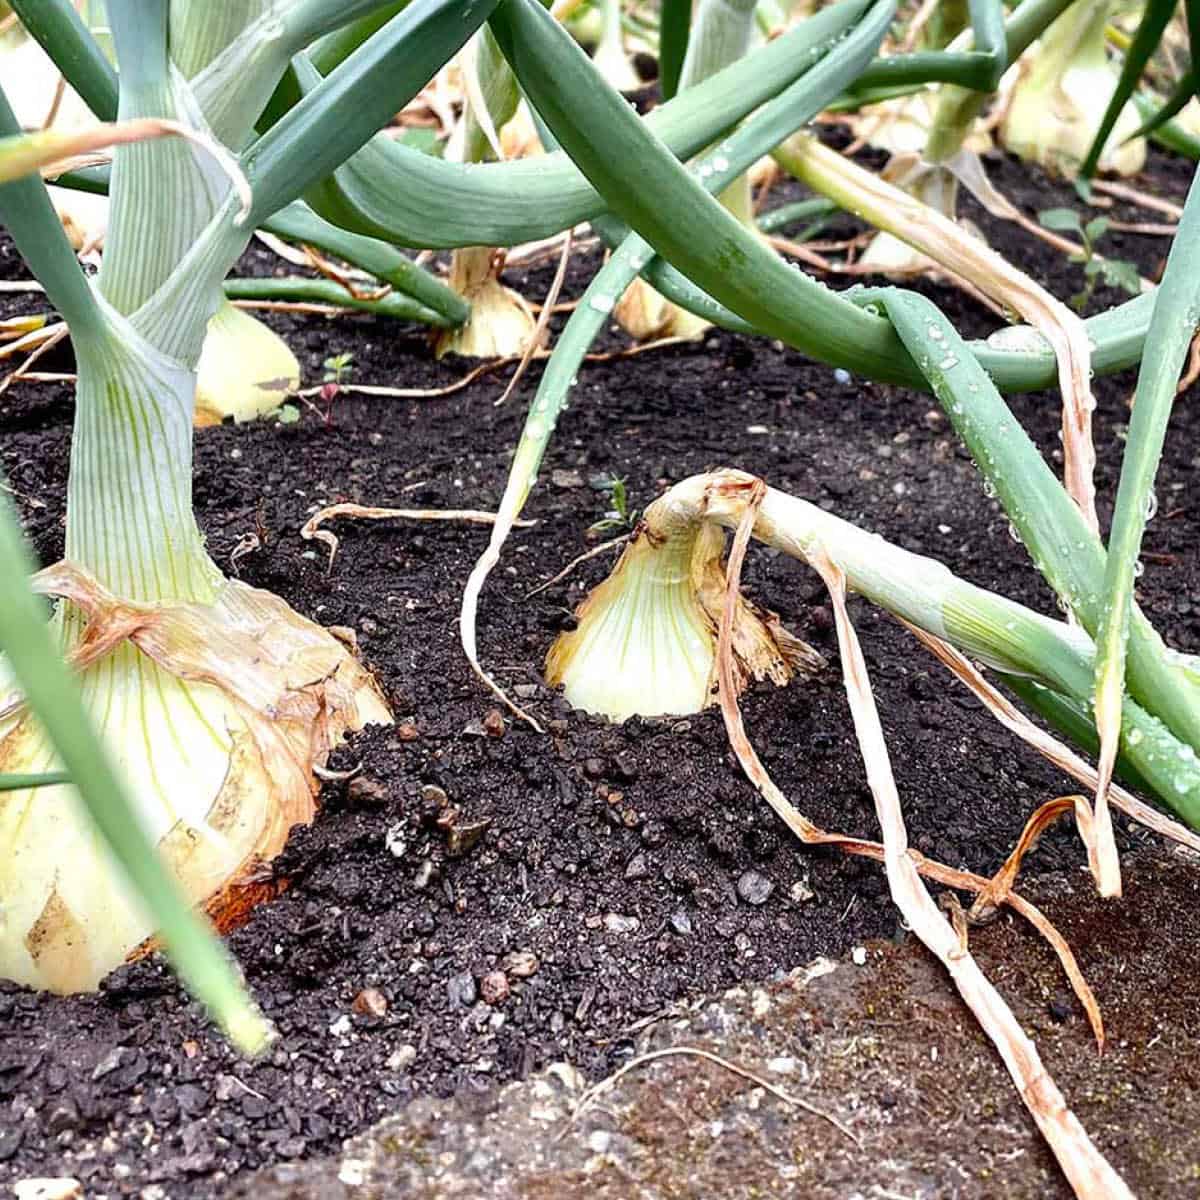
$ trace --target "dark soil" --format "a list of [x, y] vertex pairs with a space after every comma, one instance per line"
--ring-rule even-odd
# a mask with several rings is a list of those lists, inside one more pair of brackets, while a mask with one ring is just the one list
[[[605, 1080], [602, 1094], [586, 1099], [592, 1082], [565, 1063], [486, 1093], [420, 1097], [355, 1139], [332, 1159], [279, 1164], [236, 1181], [228, 1200], [546, 1200], [585, 1195], [596, 1200], [669, 1197], [673, 1200], [845, 1200], [849, 1197], [996, 1197], [1038, 1200], [1061, 1193], [1058, 1168], [983, 1031], [949, 988], [941, 966], [912, 938], [900, 943], [870, 942], [837, 966], [823, 958], [767, 984], [748, 984], [679, 1004], [641, 1031], [629, 1069]], [[1067, 1085], [1076, 1114], [1114, 1156], [1137, 1195], [1192, 1197], [1200, 1180], [1200, 1133], [1193, 1107], [1200, 1082], [1189, 1051], [1197, 1035], [1198, 979], [1189, 967], [1200, 930], [1200, 871], [1179, 856], [1126, 858], [1128, 887], [1121, 905], [1104, 905], [1085, 884], [1050, 872], [1026, 884], [1083, 952], [1083, 968], [1098, 980], [1110, 1029], [1121, 1031], [1101, 1055], [1079, 1038], [1082, 1019], [1062, 990], [1061, 969], [1046, 946], [1032, 945], [1018, 918], [1005, 917], [971, 935], [971, 953], [1002, 990], [1021, 1024], [1037, 1038], [1048, 1069]]]
[[[546, 737], [509, 723], [500, 738], [483, 732], [492, 702], [471, 675], [456, 641], [460, 588], [486, 537], [478, 527], [343, 522], [333, 571], [298, 531], [314, 508], [342, 499], [382, 505], [494, 508], [538, 369], [505, 408], [492, 407], [502, 384], [488, 378], [446, 397], [414, 401], [340, 395], [330, 425], [306, 411], [299, 423], [205, 429], [197, 437], [195, 506], [218, 563], [227, 568], [242, 536], [258, 530], [264, 546], [237, 561], [237, 573], [324, 623], [350, 626], [392, 698], [400, 727], [362, 734], [337, 759], [363, 768], [352, 784], [326, 787], [318, 823], [295, 834], [277, 869], [291, 886], [229, 941], [281, 1040], [263, 1063], [239, 1062], [157, 958], [120, 969], [97, 996], [54, 998], [0, 988], [0, 1179], [73, 1174], [92, 1196], [216, 1197], [237, 1174], [275, 1162], [320, 1156], [414, 1097], [486, 1090], [563, 1058], [599, 1078], [630, 1056], [636, 1023], [704, 993], [778, 975], [821, 954], [839, 956], [868, 939], [905, 937], [876, 867], [796, 846], [738, 771], [717, 714], [613, 727], [571, 710], [539, 680], [542, 658], [576, 602], [611, 566], [601, 557], [531, 601], [525, 594], [579, 553], [608, 503], [589, 483], [600, 474], [624, 477], [633, 506], [644, 507], [666, 483], [715, 466], [741, 466], [948, 565], [964, 577], [1050, 613], [1053, 603], [930, 396], [836, 375], [775, 344], [712, 332], [701, 343], [588, 366], [526, 512], [539, 524], [516, 533], [481, 607], [482, 658], [550, 729]], [[889, 618], [853, 602], [915, 845], [931, 856], [984, 873], [997, 868], [1030, 810], [1067, 788], [1062, 777], [992, 722]], [[815, 681], [745, 697], [747, 728], [777, 781], [802, 811], [827, 828], [873, 836], [872, 808], [835, 664]], [[1188, 650], [1200, 641], [1200, 524], [1189, 497], [1200, 424], [1193, 390], [1178, 406], [1159, 477], [1159, 514], [1148, 530], [1140, 602], [1171, 644]], [[0, 463], [42, 560], [60, 555], [71, 407], [69, 387], [21, 383], [0, 397]], [[353, 352], [355, 382], [420, 387], [451, 383], [464, 364], [433, 360], [423, 332], [359, 314], [341, 320], [271, 317], [316, 380], [328, 354]], [[744, 576], [751, 595], [836, 661], [830, 614], [818, 578], [797, 562], [752, 549]], [[1114, 493], [1133, 377], [1130, 373], [1096, 381], [1101, 512]], [[996, 247], [1063, 297], [1080, 289], [1080, 268], [965, 204]], [[990, 164], [996, 184], [1027, 211], [1076, 202], [1072, 191], [1000, 157]], [[1083, 883], [1081, 850], [1065, 829], [1046, 836], [1028, 869]], [[1058, 462], [1056, 396], [1014, 397], [1014, 410], [1048, 455]], [[1112, 233], [1104, 249], [1156, 277], [1169, 246], [1164, 239]], [[996, 319], [954, 288], [922, 284], [967, 335], [988, 333]], [[1102, 918], [1069, 931], [1102, 986], [1107, 955], [1121, 955]], [[1086, 1087], [1089, 1037], [1078, 1019], [1063, 1032], [1077, 1052], [1055, 1065], [1070, 1101]], [[1191, 168], [1157, 155], [1138, 186], [1181, 200]], [[1147, 845], [1130, 904], [1153, 892], [1165, 851]], [[1122, 1170], [1130, 1161], [1120, 1119], [1092, 1132]], [[575, 261], [567, 290], [577, 296], [598, 261], [593, 253]], [[1142, 1196], [1179, 1195], [1148, 1167], [1137, 1181]], [[24, 274], [9, 243], [1, 242], [0, 278]], [[36, 297], [4, 297], [0, 315], [37, 308]], [[1159, 218], [1123, 204], [1110, 212], [1124, 221]], [[534, 297], [548, 286], [549, 266], [524, 281]], [[279, 269], [264, 252], [251, 252], [246, 270]], [[1011, 942], [1013, 956], [1038, 952], [1024, 931]], [[1122, 849], [1147, 841], [1119, 821]], [[1008, 1194], [968, 1184], [944, 1195]], [[1127, 1112], [1147, 1115], [1135, 1087]], [[920, 1129], [921, 1108], [896, 1116]], [[1042, 1195], [1066, 1194], [1052, 1175]], [[1096, 308], [1124, 298], [1102, 290]]]

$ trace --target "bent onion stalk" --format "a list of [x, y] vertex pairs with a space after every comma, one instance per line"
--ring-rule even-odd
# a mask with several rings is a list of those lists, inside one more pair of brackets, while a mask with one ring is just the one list
[[[744, 513], [745, 497], [755, 477], [738, 470], [720, 470], [682, 480], [646, 508], [638, 535], [609, 577], [579, 607], [577, 628], [558, 637], [547, 658], [547, 678], [563, 685], [570, 702], [621, 721], [630, 715], [697, 712], [710, 702], [710, 646], [702, 635], [714, 603], [690, 554], [698, 553], [707, 571], [717, 572], [721, 541], [699, 531], [708, 524], [735, 530]], [[1042, 689], [1088, 706], [1093, 690], [1095, 647], [1083, 628], [1040, 615], [1015, 602], [960, 579], [938, 560], [906, 550], [802, 499], [767, 486], [755, 517], [754, 538], [805, 563], [816, 547], [845, 575], [849, 589], [1008, 678], [1024, 679]], [[1121, 758], [1192, 828], [1200, 829], [1200, 760], [1155, 716], [1127, 696], [1121, 710]], [[759, 627], [739, 616], [738, 625], [751, 631], [749, 645], [763, 640]], [[782, 658], [812, 668], [816, 661], [802, 650]], [[768, 671], [743, 673], [784, 681], [787, 675]], [[759, 618], [773, 635], [780, 629], [777, 618]], [[682, 661], [690, 645], [697, 656], [691, 665]], [[664, 695], [678, 701], [675, 707], [663, 707]]]
[[[678, 91], [686, 91], [745, 56], [750, 47], [754, 30], [756, 5], [754, 0], [702, 0], [695, 14], [678, 83]], [[627, 288], [614, 309], [614, 315], [621, 326], [635, 338], [680, 337], [699, 340], [709, 327], [709, 322], [663, 297], [640, 275]], [[748, 229], [757, 234], [749, 173], [744, 173], [719, 193], [720, 202]], [[702, 175], [713, 170], [712, 165], [702, 164], [699, 169]]]

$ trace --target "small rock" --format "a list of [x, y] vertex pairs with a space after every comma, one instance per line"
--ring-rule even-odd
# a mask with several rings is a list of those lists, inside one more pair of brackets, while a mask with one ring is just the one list
[[484, 833], [492, 823], [490, 817], [479, 821], [453, 824], [447, 829], [447, 852], [450, 857], [455, 858], [465, 856], [477, 844]]
[[402, 858], [407, 850], [407, 842], [405, 836], [406, 828], [403, 821], [399, 821], [389, 827], [385, 835], [385, 847], [394, 857]]
[[506, 725], [503, 715], [499, 709], [493, 708], [487, 712], [483, 720], [483, 729], [487, 736], [494, 738], [503, 737], [506, 731]]
[[1060, 998], [1057, 997], [1049, 1002], [1049, 1014], [1054, 1021], [1060, 1023], [1064, 1023], [1070, 1018], [1072, 1011], [1071, 1005]]
[[388, 1010], [388, 1002], [386, 996], [378, 989], [369, 987], [361, 990], [356, 996], [352, 1004], [353, 1011], [359, 1014], [380, 1018], [384, 1017]]
[[449, 804], [448, 796], [444, 789], [436, 785], [427, 784], [421, 787], [420, 794], [422, 802], [430, 806], [445, 807]]
[[584, 767], [585, 772], [591, 779], [599, 779], [603, 778], [606, 772], [606, 767], [603, 759], [592, 757], [585, 760]]
[[631, 782], [639, 778], [640, 768], [636, 756], [630, 752], [622, 752], [616, 756], [615, 765], [618, 775], [627, 782]]
[[412, 1044], [403, 1044], [391, 1053], [386, 1060], [385, 1064], [388, 1069], [392, 1071], [404, 1070], [414, 1062], [417, 1056], [417, 1049]]
[[649, 874], [649, 867], [646, 855], [642, 853], [638, 853], [631, 858], [625, 870], [625, 880], [638, 880], [646, 878]]
[[68, 1098], [64, 1098], [55, 1103], [46, 1120], [46, 1130], [52, 1136], [56, 1136], [67, 1131], [78, 1128], [80, 1121], [80, 1114], [74, 1102]]
[[687, 936], [691, 934], [693, 930], [692, 924], [687, 911], [681, 908], [676, 910], [671, 916], [669, 920], [670, 925], [673, 931], [681, 936]]
[[399, 725], [396, 730], [396, 735], [399, 740], [403, 742], [412, 742], [419, 739], [421, 735], [415, 724], [411, 722], [404, 722]]
[[814, 898], [814, 894], [806, 878], [802, 878], [791, 885], [789, 892], [789, 896], [793, 903], [802, 904]]
[[83, 1200], [84, 1194], [80, 1182], [74, 1178], [66, 1177], [50, 1178], [31, 1178], [15, 1181], [12, 1186], [16, 1200]]
[[856, 965], [863, 966], [867, 963], [867, 952], [866, 948], [862, 946], [858, 946], [853, 949], [851, 953], [852, 962]]
[[541, 690], [537, 684], [527, 683], [515, 685], [514, 690], [519, 699], [528, 700], [536, 698]]
[[92, 1080], [97, 1081], [116, 1070], [121, 1064], [123, 1056], [122, 1047], [113, 1047], [99, 1062], [92, 1072]]
[[422, 861], [414, 875], [413, 882], [414, 889], [420, 891], [424, 890], [430, 885], [436, 870], [435, 865], [431, 859], [426, 858]]
[[736, 889], [739, 896], [746, 903], [755, 906], [760, 906], [768, 900], [774, 889], [773, 882], [756, 870], [747, 870], [737, 880]]
[[640, 926], [640, 921], [637, 917], [614, 913], [607, 913], [603, 920], [603, 926], [608, 932], [621, 935], [635, 932]]
[[477, 984], [474, 977], [470, 971], [465, 971], [451, 977], [447, 983], [447, 994], [452, 1006], [469, 1007], [474, 1004], [478, 996]]
[[334, 1036], [344, 1036], [350, 1033], [352, 1029], [352, 1023], [350, 1017], [346, 1014], [342, 1014], [329, 1025], [329, 1032]]
[[482, 998], [487, 1004], [495, 1006], [503, 1002], [509, 996], [510, 988], [507, 976], [503, 970], [496, 970], [485, 975], [481, 982], [480, 989]]
[[536, 973], [540, 964], [538, 958], [531, 950], [519, 950], [509, 953], [503, 960], [503, 968], [508, 974], [518, 978], [528, 978]]
[[347, 788], [347, 798], [351, 803], [365, 807], [380, 807], [387, 804], [389, 797], [388, 788], [380, 782], [364, 776], [357, 776], [349, 781]]
[[644, 845], [651, 849], [659, 847], [666, 841], [666, 827], [661, 821], [650, 820], [643, 826], [641, 833], [641, 839]]
[[560, 469], [551, 471], [551, 483], [556, 487], [563, 489], [570, 489], [582, 487], [584, 483], [581, 473], [577, 470]]

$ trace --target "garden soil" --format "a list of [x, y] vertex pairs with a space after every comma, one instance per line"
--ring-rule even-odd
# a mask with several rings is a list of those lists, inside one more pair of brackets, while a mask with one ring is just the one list
[[[541, 736], [504, 715], [468, 669], [456, 637], [460, 589], [487, 536], [479, 526], [340, 521], [335, 562], [298, 532], [315, 508], [342, 500], [385, 506], [495, 508], [539, 365], [503, 407], [499, 374], [446, 395], [406, 400], [341, 392], [329, 413], [198, 432], [194, 496], [216, 562], [323, 623], [350, 627], [390, 697], [398, 724], [355, 737], [332, 764], [358, 773], [324, 788], [317, 823], [295, 832], [275, 869], [282, 891], [228, 941], [280, 1038], [261, 1062], [239, 1061], [156, 956], [119, 969], [95, 996], [60, 998], [0, 986], [0, 1181], [74, 1176], [88, 1197], [350, 1196], [340, 1147], [385, 1117], [398, 1123], [357, 1160], [375, 1195], [1060, 1197], [1069, 1194], [1002, 1070], [941, 972], [904, 931], [877, 866], [797, 845], [737, 769], [717, 713], [613, 726], [570, 709], [539, 674], [546, 650], [614, 558], [606, 552], [536, 597], [528, 593], [589, 547], [611, 503], [600, 481], [620, 476], [635, 510], [689, 473], [735, 465], [946, 564], [963, 577], [1054, 615], [1054, 603], [930, 396], [833, 372], [776, 343], [712, 332], [701, 341], [586, 365], [526, 511], [538, 524], [515, 532], [480, 606], [482, 660], [547, 728]], [[1030, 859], [1024, 881], [1073, 944], [1108, 1020], [1109, 1048], [1102, 1058], [1047, 948], [1011, 916], [972, 932], [972, 945], [1041, 1047], [1070, 1104], [1141, 1197], [1200, 1196], [1198, 867], [1120, 817], [1127, 892], [1119, 902], [1094, 900], [1078, 842], [1066, 826], [1049, 832]], [[892, 619], [852, 600], [915, 847], [951, 865], [994, 872], [1032, 809], [1072, 785], [1001, 728]], [[747, 731], [785, 794], [820, 826], [866, 837], [878, 832], [838, 673], [831, 613], [816, 574], [760, 547], [747, 556], [746, 590], [831, 661], [817, 678], [745, 696]], [[1190, 494], [1200, 455], [1200, 390], [1177, 405], [1146, 540], [1140, 602], [1174, 647], [1200, 645], [1200, 514]], [[42, 561], [60, 556], [72, 403], [68, 385], [20, 382], [0, 396], [0, 464]], [[310, 382], [330, 354], [352, 353], [351, 382], [434, 389], [460, 378], [467, 364], [434, 359], [424, 332], [363, 314], [339, 319], [277, 314], [266, 317], [296, 348]], [[597, 1110], [568, 1127], [572, 1098], [646, 1049], [703, 1045], [760, 1072], [848, 1127], [846, 1134], [714, 1064], [679, 1057], [628, 1073]], [[1105, 520], [1117, 478], [1134, 374], [1096, 380], [1097, 483]], [[965, 202], [994, 245], [1062, 297], [1080, 290], [1081, 268]], [[1077, 203], [1073, 191], [999, 155], [991, 157], [993, 180], [1024, 212]], [[1061, 463], [1055, 395], [1015, 396], [1012, 408], [1054, 464]], [[1158, 277], [1169, 245], [1164, 237], [1110, 232], [1101, 249]], [[997, 318], [949, 284], [919, 283], [969, 336], [990, 332]], [[1137, 186], [1181, 202], [1190, 168], [1155, 154]], [[566, 294], [577, 297], [600, 258], [586, 247], [574, 257]], [[550, 262], [509, 279], [540, 297], [554, 268]], [[257, 248], [242, 267], [257, 274], [294, 270]], [[1121, 202], [1107, 214], [1121, 221], [1159, 221], [1162, 215]], [[25, 277], [11, 244], [2, 241], [0, 278]], [[2, 315], [38, 308], [38, 296], [6, 294]], [[533, 1179], [514, 1150], [526, 1144], [550, 1173]], [[555, 1110], [541, 1141], [522, 1106]], [[441, 1170], [475, 1178], [473, 1193], [435, 1182]], [[42, 370], [70, 370], [68, 351], [42, 359]], [[465, 1152], [491, 1138], [492, 1153], [470, 1167]], [[820, 957], [844, 962], [830, 974], [803, 970]], [[847, 217], [821, 236], [855, 231]], [[611, 330], [598, 350], [627, 345]], [[1092, 308], [1123, 299], [1102, 289]]]

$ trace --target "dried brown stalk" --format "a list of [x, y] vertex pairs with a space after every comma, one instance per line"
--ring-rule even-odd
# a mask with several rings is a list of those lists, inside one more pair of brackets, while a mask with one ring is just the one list
[[[327, 571], [331, 571], [340, 540], [331, 532], [320, 528], [324, 522], [336, 518], [347, 518], [377, 520], [384, 519], [400, 519], [420, 521], [456, 521], [490, 525], [496, 522], [496, 514], [480, 510], [460, 509], [408, 509], [372, 507], [351, 503], [339, 503], [324, 508], [311, 516], [299, 532], [305, 540], [319, 540], [329, 547]], [[513, 523], [522, 526], [531, 526], [537, 522], [526, 520]]]
[[[1132, 1193], [1093, 1144], [1046, 1071], [1033, 1044], [920, 882], [920, 872], [937, 879], [945, 873], [910, 849], [886, 745], [858, 641], [845, 608], [845, 576], [819, 546], [808, 557], [824, 579], [834, 605], [848, 698], [884, 837], [883, 847], [826, 834], [793, 809], [774, 785], [748, 741], [734, 692], [729, 642], [742, 560], [766, 486], [759, 480], [729, 485], [741, 489], [745, 507], [737, 526], [727, 569], [727, 595], [720, 628], [718, 671], [722, 711], [731, 743], [749, 778], [803, 841], [838, 845], [849, 851], [883, 859], [894, 899], [910, 927], [942, 961], [962, 995], [999, 1052], [1022, 1097], [1080, 1200], [1132, 1200]], [[1010, 904], [1016, 897], [1004, 883], [994, 886], [989, 882], [980, 890]], [[1070, 954], [1060, 936], [1055, 950]]]
[[503, 405], [512, 394], [525, 373], [537, 350], [542, 347], [551, 316], [554, 311], [564, 281], [572, 247], [572, 233], [567, 230], [558, 266], [545, 300], [540, 310], [529, 342], [518, 364], [503, 393], [495, 402], [496, 407]]

